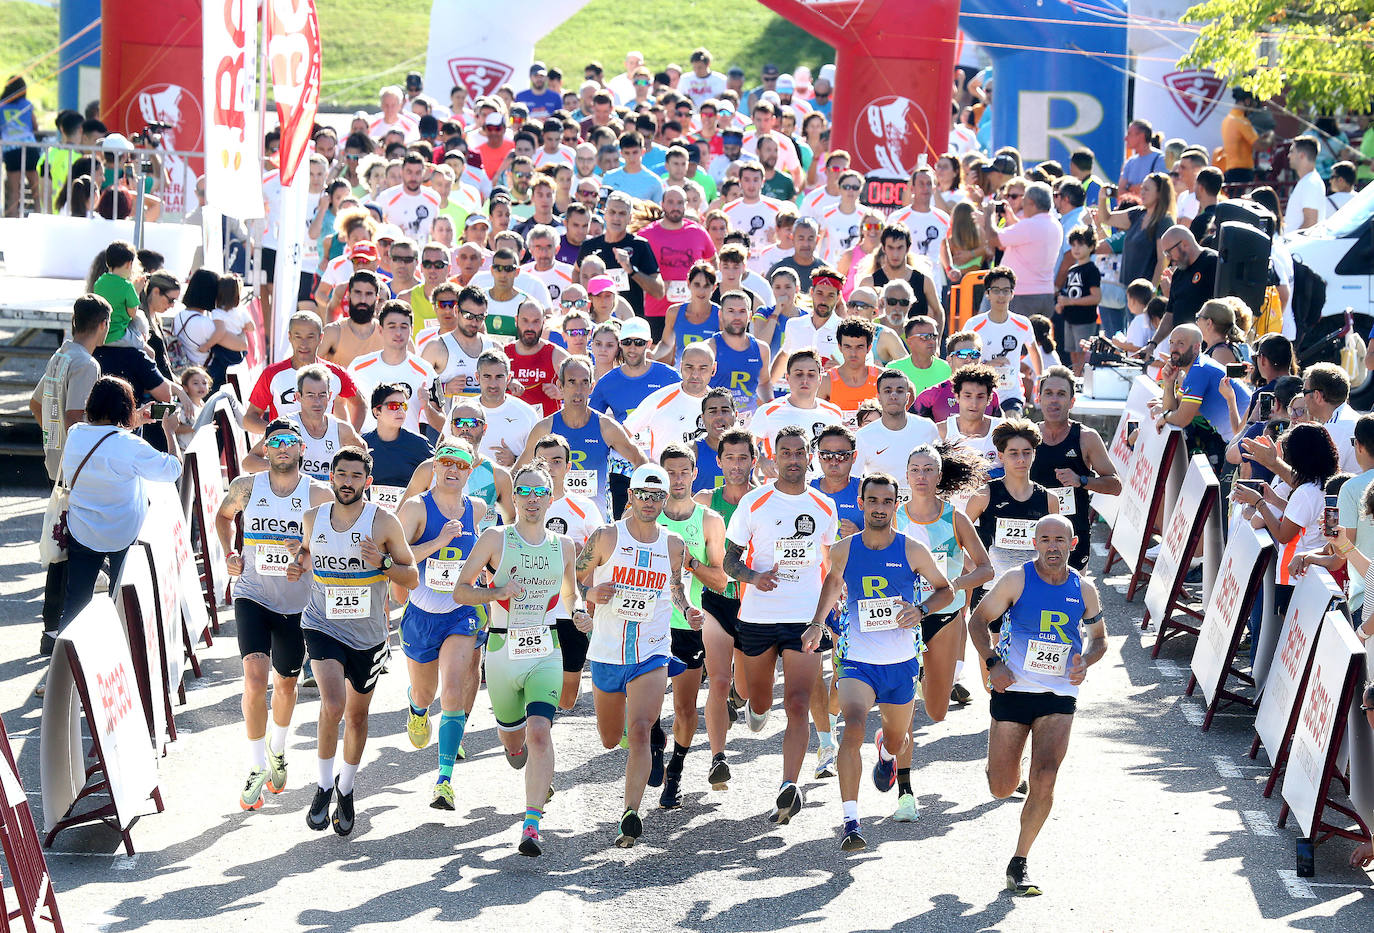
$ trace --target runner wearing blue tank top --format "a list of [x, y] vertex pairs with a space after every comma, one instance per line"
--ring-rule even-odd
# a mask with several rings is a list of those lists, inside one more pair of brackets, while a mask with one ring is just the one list
[[[970, 619], [970, 637], [984, 661], [991, 695], [987, 776], [992, 795], [1002, 800], [1015, 792], [1021, 780], [1021, 761], [1028, 737], [1031, 741], [1031, 765], [1015, 854], [1007, 868], [1006, 888], [1021, 896], [1039, 895], [1043, 888], [1031, 881], [1027, 866], [1028, 854], [1051, 809], [1056, 778], [1068, 747], [1078, 691], [1089, 667], [1101, 659], [1108, 648], [1097, 589], [1068, 565], [1076, 537], [1069, 519], [1050, 514], [1036, 521], [1033, 534], [1035, 559], [1007, 572], [993, 585]], [[989, 626], [1004, 616], [997, 643], [994, 647]]]
[[[865, 738], [864, 721], [876, 702], [882, 719], [872, 780], [881, 793], [890, 790], [897, 781], [897, 756], [914, 743], [910, 733], [921, 652], [920, 622], [927, 615], [947, 607], [953, 592], [927, 546], [895, 531], [892, 523], [899, 506], [897, 480], [886, 473], [872, 473], [862, 479], [863, 532], [840, 540], [830, 553], [831, 566], [823, 584], [813, 624], [820, 624], [832, 617], [830, 609], [842, 600], [846, 606], [842, 625], [835, 629], [840, 702], [846, 726], [841, 744], [838, 771], [844, 817], [841, 846], [846, 852], [861, 849], [867, 845], [860, 831], [857, 799], [862, 767], [860, 751]], [[919, 581], [929, 581], [930, 596], [920, 594]]]
[[720, 329], [710, 339], [716, 354], [717, 367], [711, 381], [712, 387], [725, 387], [733, 394], [738, 411], [748, 416], [761, 404], [773, 400], [773, 391], [769, 376], [771, 371], [772, 355], [768, 346], [748, 332], [751, 319], [751, 304], [748, 296], [741, 291], [729, 291], [722, 295], [720, 301]]
[[410, 592], [401, 621], [401, 643], [410, 679], [407, 735], [417, 750], [427, 747], [431, 734], [429, 708], [437, 693], [441, 708], [438, 747], [438, 776], [429, 805], [435, 809], [454, 810], [452, 772], [459, 755], [468, 714], [464, 705], [467, 681], [477, 679], [480, 654], [476, 649], [476, 636], [485, 623], [484, 608], [454, 605], [452, 594], [464, 559], [471, 553], [485, 509], [483, 502], [466, 494], [466, 483], [472, 471], [473, 449], [465, 440], [443, 442], [435, 454], [435, 487], [402, 505], [398, 518], [417, 562], [419, 585]]
[[[715, 284], [704, 285], [704, 298], [669, 306], [666, 317], [665, 332], [659, 341], [658, 359], [663, 362], [670, 362], [668, 353], [672, 354], [671, 365], [676, 366], [680, 361], [682, 352], [686, 345], [705, 340], [720, 330], [719, 317], [719, 307], [709, 300]], [[701, 274], [694, 270], [695, 280], [690, 284], [694, 294], [702, 290]]]
[[693, 494], [714, 490], [724, 484], [724, 478], [718, 457], [717, 448], [723, 434], [738, 423], [737, 409], [733, 395], [726, 389], [717, 387], [709, 390], [703, 398], [701, 419], [703, 434], [692, 442], [695, 451], [697, 470], [692, 489]]
[[[648, 325], [641, 319], [632, 318], [622, 325], [620, 337], [621, 364], [603, 375], [596, 383], [589, 400], [590, 409], [610, 415], [615, 422], [623, 425], [631, 413], [652, 393], [665, 386], [681, 383], [681, 376], [675, 368], [647, 358], [651, 336]], [[628, 495], [628, 478], [635, 466], [622, 457], [613, 455], [610, 459], [611, 517], [617, 516], [623, 511]]]
[[606, 514], [609, 508], [609, 464], [614, 454], [635, 467], [646, 460], [619, 422], [588, 405], [593, 389], [593, 370], [590, 361], [583, 357], [569, 357], [560, 364], [556, 378], [561, 392], [562, 408], [541, 420], [530, 430], [529, 441], [517, 461], [517, 468], [531, 461], [535, 455], [535, 442], [551, 434], [561, 435], [569, 444], [568, 471], [563, 484], [567, 493], [591, 499]]
[[[500, 524], [509, 523], [514, 519], [511, 473], [480, 453], [480, 443], [486, 432], [485, 414], [476, 401], [462, 400], [455, 403], [448, 425], [448, 440], [462, 440], [467, 442], [475, 453], [471, 471], [467, 480], [466, 494], [477, 498], [485, 505], [485, 512], [478, 524], [478, 531]], [[401, 497], [403, 501], [417, 497], [435, 485], [434, 459], [430, 458], [418, 467]], [[470, 714], [473, 700], [470, 696], [465, 705]], [[471, 693], [475, 698], [475, 685]]]
[[[235, 579], [234, 606], [238, 643], [244, 674], [243, 705], [250, 755], [250, 774], [240, 794], [240, 808], [254, 811], [262, 806], [264, 787], [276, 794], [285, 789], [287, 773], [285, 750], [297, 695], [296, 689], [305, 651], [300, 619], [310, 593], [309, 580], [287, 581], [286, 570], [301, 540], [304, 511], [333, 499], [327, 487], [301, 473], [302, 441], [292, 421], [277, 418], [267, 426], [263, 443], [268, 472], [240, 475], [231, 483], [216, 517], [216, 530], [225, 553], [228, 572]], [[243, 515], [243, 554], [234, 549], [235, 518]], [[269, 736], [267, 693], [269, 669], [274, 676]]]

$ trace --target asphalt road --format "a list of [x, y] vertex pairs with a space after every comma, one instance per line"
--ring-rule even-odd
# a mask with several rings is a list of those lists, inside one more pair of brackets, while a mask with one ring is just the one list
[[[735, 779], [725, 792], [709, 790], [704, 732], [687, 760], [682, 809], [659, 811], [651, 789], [641, 844], [628, 851], [613, 847], [625, 752], [600, 748], [586, 693], [575, 713], [554, 725], [558, 791], [544, 819], [545, 857], [532, 861], [514, 853], [523, 809], [521, 776], [503, 763], [487, 700], [481, 695], [464, 743], [470, 756], [455, 769], [456, 814], [428, 808], [437, 751], [413, 751], [404, 735], [406, 675], [398, 652], [373, 701], [371, 736], [357, 783], [358, 825], [351, 839], [311, 832], [303, 819], [313, 790], [316, 693], [303, 691], [289, 745], [289, 788], [255, 813], [242, 813], [236, 799], [247, 770], [232, 623], [203, 655], [204, 673], [175, 715], [181, 735], [159, 766], [165, 813], [148, 813], [132, 830], [137, 855], [125, 857], [115, 832], [96, 825], [59, 835], [48, 858], [67, 929], [294, 929], [368, 929], [475, 919], [486, 929], [598, 930], [709, 929], [715, 933], [809, 928], [829, 930], [1109, 930], [1368, 929], [1374, 917], [1370, 878], [1345, 863], [1354, 844], [1337, 839], [1318, 847], [1316, 879], [1293, 877], [1295, 829], [1275, 826], [1280, 801], [1259, 795], [1265, 771], [1244, 756], [1253, 732], [1249, 713], [1224, 713], [1207, 735], [1199, 730], [1201, 703], [1182, 696], [1191, 645], [1185, 639], [1166, 649], [1164, 666], [1151, 661], [1139, 630], [1140, 602], [1126, 603], [1109, 578], [1103, 592], [1111, 649], [1086, 680], [1055, 806], [1029, 862], [1045, 896], [1018, 900], [1003, 891], [1003, 871], [1015, 841], [1021, 803], [990, 798], [983, 771], [988, 720], [985, 694], [933, 725], [919, 712], [915, 780], [922, 816], [917, 824], [894, 824], [895, 794], [879, 794], [865, 777], [859, 801], [870, 848], [849, 856], [837, 849], [841, 811], [835, 779], [804, 782], [806, 807], [786, 828], [766, 822], [780, 772], [780, 714], [757, 737], [736, 726], [728, 746]], [[34, 541], [43, 504], [33, 466], [9, 464], [0, 509], [0, 698], [30, 798], [37, 809], [39, 701], [30, 694], [44, 667], [36, 655], [43, 578]]]

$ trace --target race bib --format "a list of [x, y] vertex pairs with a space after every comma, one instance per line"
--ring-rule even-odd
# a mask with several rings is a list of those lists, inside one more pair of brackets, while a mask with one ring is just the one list
[[379, 508], [394, 514], [399, 507], [404, 491], [404, 487], [374, 485], [371, 489], [371, 501]]
[[551, 656], [553, 648], [552, 634], [546, 625], [508, 632], [506, 645], [509, 658], [513, 660], [536, 660]]
[[1026, 672], [1056, 677], [1066, 676], [1072, 644], [1067, 643], [1030, 639], [1027, 644], [1025, 666]]
[[674, 303], [679, 303], [686, 302], [690, 297], [690, 291], [687, 281], [671, 281], [666, 283], [666, 297], [669, 302]]
[[255, 559], [254, 564], [257, 575], [271, 577], [285, 577], [288, 565], [293, 561], [289, 550], [285, 545], [255, 545]]
[[435, 591], [448, 593], [452, 592], [457, 582], [462, 563], [462, 560], [440, 560], [433, 557], [426, 560], [424, 581], [426, 586]]
[[350, 619], [365, 618], [371, 615], [371, 588], [364, 586], [326, 586], [326, 617], [333, 619]]
[[611, 278], [614, 287], [617, 291], [622, 292], [629, 291], [629, 275], [624, 268], [616, 267], [607, 270], [607, 275]]
[[[919, 600], [923, 603], [934, 594], [934, 586], [922, 576], [918, 576], [918, 586]], [[948, 554], [942, 551], [932, 551], [938, 571], [948, 579]]]
[[911, 490], [909, 486], [902, 484], [898, 484], [898, 502], [899, 506], [904, 505], [911, 500]]
[[565, 479], [565, 493], [574, 494], [589, 498], [595, 499], [599, 490], [598, 472], [594, 470], [568, 470]]
[[657, 597], [653, 591], [637, 587], [622, 587], [617, 588], [613, 610], [616, 617], [624, 621], [643, 625], [652, 621], [654, 613]]
[[1076, 499], [1074, 493], [1074, 489], [1069, 487], [1059, 487], [1048, 490], [1057, 498], [1059, 505], [1059, 514], [1066, 516], [1071, 516], [1075, 515]]
[[800, 570], [816, 564], [816, 543], [814, 538], [776, 540], [774, 548], [775, 568], [779, 571], [779, 578], [795, 582], [800, 580]]
[[997, 518], [994, 539], [994, 547], [1011, 550], [1033, 550], [1034, 546], [1033, 541], [1035, 521], [1022, 519]]
[[896, 597], [860, 599], [857, 604], [859, 627], [862, 632], [873, 632], [893, 630], [899, 628], [897, 621], [900, 599]]
[[1010, 390], [1014, 393], [1018, 386], [1019, 376], [1019, 358], [1015, 364], [1001, 357], [999, 362], [992, 363], [997, 375], [998, 389], [1004, 392]]

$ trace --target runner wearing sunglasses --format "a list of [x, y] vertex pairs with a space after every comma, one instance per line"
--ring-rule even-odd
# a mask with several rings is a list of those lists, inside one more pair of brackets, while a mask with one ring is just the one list
[[[426, 342], [421, 352], [422, 358], [432, 366], [437, 374], [435, 385], [435, 401], [441, 409], [450, 412], [457, 399], [476, 397], [479, 392], [476, 364], [483, 351], [496, 348], [496, 342], [484, 333], [488, 299], [481, 289], [471, 286], [459, 287], [446, 283], [435, 290], [434, 297], [436, 312], [441, 322], [441, 328], [436, 338]], [[450, 314], [455, 322], [452, 330], [444, 330], [442, 323]]]
[[[499, 520], [509, 523], [515, 519], [511, 474], [507, 470], [480, 454], [480, 446], [487, 427], [484, 413], [476, 401], [460, 401], [454, 408], [448, 422], [448, 437], [467, 440], [475, 452], [473, 466], [467, 482], [467, 494], [481, 500], [486, 506], [484, 517], [478, 523], [479, 531], [492, 526]], [[417, 467], [402, 496], [403, 500], [418, 496], [434, 485], [434, 462], [431, 458]]]
[[[301, 469], [302, 439], [294, 423], [277, 418], [268, 425], [262, 445], [267, 471], [256, 475], [241, 474], [230, 485], [216, 517], [216, 527], [230, 576], [235, 578], [234, 603], [237, 637], [244, 675], [242, 706], [250, 753], [250, 773], [239, 798], [241, 809], [252, 810], [262, 807], [264, 787], [279, 794], [286, 786], [285, 750], [297, 694], [295, 689], [306, 651], [299, 621], [310, 594], [309, 580], [287, 581], [286, 568], [301, 540], [302, 521], [305, 511], [333, 499], [328, 487], [312, 481]], [[235, 519], [242, 514], [243, 552], [234, 549]], [[269, 668], [273, 674], [272, 718], [269, 738], [267, 691]]]
[[[914, 409], [918, 414], [938, 422], [958, 413], [958, 408], [951, 379], [946, 380], [921, 392], [917, 397]], [[951, 374], [962, 368], [980, 362], [982, 354], [981, 338], [973, 331], [961, 331], [950, 336], [947, 341], [948, 353], [945, 361], [951, 366]], [[995, 389], [989, 398], [986, 414], [1001, 415], [1000, 400]]]
[[[542, 463], [518, 469], [513, 480], [517, 512], [514, 524], [483, 531], [463, 565], [452, 598], [461, 605], [488, 605], [489, 621], [485, 680], [507, 762], [516, 769], [525, 769], [526, 808], [519, 846], [520, 854], [533, 857], [543, 854], [539, 830], [544, 808], [552, 794], [554, 755], [551, 733], [562, 683], [561, 651], [552, 608], [557, 602], [571, 609], [572, 623], [583, 632], [591, 630], [592, 620], [583, 607], [572, 566], [577, 552], [567, 537], [549, 532], [544, 525], [552, 493], [552, 479]], [[479, 577], [488, 570], [492, 575], [490, 585], [479, 585]]]
[[454, 606], [452, 595], [464, 558], [471, 553], [486, 508], [482, 501], [467, 494], [466, 487], [474, 461], [473, 447], [467, 440], [445, 438], [434, 455], [435, 485], [431, 490], [402, 504], [398, 517], [416, 560], [420, 583], [410, 592], [401, 621], [401, 646], [406, 659], [410, 683], [407, 735], [418, 750], [427, 747], [431, 733], [429, 709], [437, 693], [441, 707], [438, 747], [438, 776], [429, 805], [435, 809], [454, 810], [454, 796], [451, 780], [467, 721], [465, 685], [477, 679], [480, 654], [476, 649], [476, 637], [485, 622], [485, 610], [468, 606]]
[[687, 552], [681, 538], [658, 524], [670, 488], [667, 472], [656, 464], [638, 466], [630, 478], [630, 502], [624, 520], [597, 529], [577, 559], [578, 582], [587, 589], [587, 602], [595, 607], [590, 650], [598, 733], [605, 748], [612, 748], [628, 737], [623, 813], [619, 823], [616, 846], [631, 848], [644, 829], [638, 811], [651, 771], [650, 732], [661, 711], [669, 674], [681, 671], [681, 662], [673, 663], [670, 629], [674, 606], [682, 612], [690, 630], [700, 631], [703, 612], [689, 603], [683, 581]]

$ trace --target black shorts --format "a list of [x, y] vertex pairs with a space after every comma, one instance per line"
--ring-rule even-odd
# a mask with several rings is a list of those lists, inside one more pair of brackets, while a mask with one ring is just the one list
[[1026, 725], [1032, 725], [1036, 719], [1047, 715], [1060, 714], [1074, 715], [1076, 708], [1076, 698], [1047, 692], [999, 692], [994, 690], [991, 694], [989, 707], [992, 719], [996, 721], [1020, 723]]
[[947, 625], [955, 620], [958, 615], [957, 611], [952, 613], [938, 614], [923, 617], [921, 621], [922, 640], [927, 644]]
[[293, 678], [299, 675], [304, 661], [305, 645], [300, 625], [301, 613], [285, 614], [270, 610], [247, 598], [237, 598], [233, 601], [235, 617], [237, 642], [241, 658], [258, 653], [269, 655], [274, 671], [284, 678]]
[[726, 597], [707, 588], [703, 588], [701, 597], [703, 610], [708, 613], [718, 622], [720, 626], [732, 639], [736, 649], [742, 648], [738, 632], [738, 614], [740, 606], [740, 601], [734, 598]]
[[704, 665], [705, 648], [702, 633], [688, 629], [674, 629], [670, 631], [672, 654], [686, 665], [687, 670], [701, 670]]
[[567, 673], [581, 673], [585, 665], [589, 645], [590, 635], [578, 630], [571, 619], [560, 619], [555, 621], [555, 628], [561, 650], [563, 670]]
[[36, 170], [38, 159], [38, 152], [36, 147], [21, 147], [4, 152], [3, 161], [5, 169], [10, 172], [20, 171], [21, 157], [24, 164], [24, 171], [32, 171]]
[[262, 259], [262, 267], [266, 282], [270, 284], [274, 282], [277, 249], [273, 248], [269, 248], [264, 246], [261, 251]]
[[779, 653], [788, 650], [803, 652], [803, 635], [810, 623], [751, 623], [741, 620], [738, 624], [738, 637], [741, 649], [747, 657], [759, 657], [775, 647]]
[[610, 493], [612, 508], [611, 520], [617, 520], [623, 513], [628, 502], [629, 486], [629, 476], [624, 474], [611, 472], [607, 477], [607, 485]]
[[301, 270], [297, 298], [298, 303], [307, 301], [314, 302], [319, 277], [315, 274]]
[[375, 687], [389, 652], [389, 643], [385, 642], [370, 648], [360, 650], [349, 647], [328, 634], [312, 629], [303, 629], [304, 641], [312, 661], [329, 660], [336, 661], [342, 665], [347, 680], [358, 694], [369, 694]]

